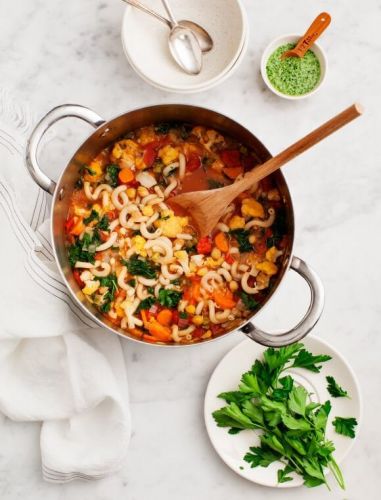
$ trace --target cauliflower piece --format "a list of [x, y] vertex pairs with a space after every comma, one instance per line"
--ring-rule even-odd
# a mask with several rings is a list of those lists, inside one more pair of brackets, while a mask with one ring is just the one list
[[142, 146], [146, 145], [156, 140], [156, 136], [153, 125], [148, 127], [144, 127], [140, 130], [139, 141]]
[[147, 256], [147, 252], [145, 249], [146, 239], [139, 235], [135, 236], [131, 239], [131, 245], [139, 255], [143, 256]]
[[128, 167], [130, 168], [135, 167], [136, 158], [139, 152], [139, 145], [135, 142], [129, 139], [123, 140], [116, 143], [113, 148], [112, 153], [113, 158], [117, 160], [123, 160], [123, 167]]
[[235, 215], [230, 220], [228, 224], [229, 224], [230, 229], [234, 230], [235, 229], [239, 229], [244, 228], [245, 224], [245, 219], [242, 217]]
[[187, 252], [183, 250], [179, 250], [174, 252], [174, 255], [179, 262], [183, 269], [185, 274], [187, 275], [190, 273], [189, 262], [189, 256]]
[[103, 173], [103, 170], [101, 164], [97, 161], [92, 161], [85, 169], [85, 171], [84, 180], [90, 182], [95, 182], [99, 181]]
[[172, 238], [176, 238], [178, 234], [182, 232], [184, 227], [188, 225], [188, 217], [169, 216], [169, 218], [164, 220], [162, 219], [157, 221], [157, 226], [161, 228], [163, 235]]
[[212, 129], [206, 131], [206, 140], [204, 143], [206, 149], [211, 150], [212, 146], [223, 143], [224, 141], [224, 137], [214, 130]]
[[277, 259], [283, 252], [279, 250], [274, 246], [271, 247], [271, 248], [267, 250], [266, 255], [266, 260], [271, 261], [269, 262], [275, 263]]
[[268, 190], [267, 196], [268, 200], [273, 201], [280, 201], [280, 195], [278, 190], [274, 188], [269, 191]]
[[204, 259], [204, 255], [202, 254], [191, 255], [191, 262], [195, 264], [196, 266], [201, 267], [203, 264]]
[[167, 145], [160, 149], [158, 155], [161, 159], [164, 164], [168, 165], [172, 163], [178, 159], [179, 155], [179, 154], [178, 150], [173, 147], [169, 145]]
[[272, 262], [268, 261], [264, 261], [257, 264], [256, 265], [256, 269], [260, 271], [263, 271], [266, 275], [271, 276], [275, 275], [277, 273], [278, 269], [276, 265]]
[[255, 199], [251, 198], [245, 198], [242, 202], [241, 211], [242, 215], [248, 217], [257, 217], [264, 218], [265, 214], [263, 206], [257, 201]]
[[86, 295], [90, 296], [91, 295], [97, 291], [100, 285], [100, 284], [99, 280], [89, 280], [85, 282], [85, 286], [82, 290], [82, 292]]

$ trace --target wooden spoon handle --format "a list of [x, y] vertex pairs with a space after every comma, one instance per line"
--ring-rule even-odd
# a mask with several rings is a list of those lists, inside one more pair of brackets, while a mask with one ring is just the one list
[[363, 107], [359, 104], [354, 104], [331, 119], [286, 149], [263, 164], [256, 167], [250, 172], [244, 176], [242, 180], [232, 185], [240, 185], [239, 192], [246, 190], [255, 183], [269, 175], [297, 156], [299, 155], [356, 118], [360, 116], [363, 112]]
[[329, 25], [331, 21], [331, 17], [328, 13], [324, 12], [319, 14], [308, 29], [306, 33], [302, 37], [294, 49], [292, 49], [292, 52], [296, 52], [299, 56], [299, 57], [303, 57], [304, 55], [311, 46], [321, 35]]

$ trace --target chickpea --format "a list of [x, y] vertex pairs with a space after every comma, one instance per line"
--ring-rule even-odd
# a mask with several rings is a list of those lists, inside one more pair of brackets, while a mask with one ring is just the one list
[[218, 260], [221, 256], [221, 252], [218, 248], [214, 247], [211, 253], [211, 255], [214, 260]]
[[237, 291], [238, 287], [238, 285], [236, 281], [232, 280], [231, 282], [230, 280], [229, 287], [232, 292], [233, 292]]

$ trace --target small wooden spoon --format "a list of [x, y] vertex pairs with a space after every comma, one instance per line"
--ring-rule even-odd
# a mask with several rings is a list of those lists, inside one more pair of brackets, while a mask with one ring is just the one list
[[329, 25], [331, 21], [331, 17], [328, 13], [324, 12], [319, 14], [308, 29], [306, 33], [302, 36], [295, 48], [290, 50], [283, 53], [281, 57], [282, 60], [288, 57], [298, 57], [302, 58], [315, 41], [317, 40]]
[[362, 106], [358, 104], [354, 104], [277, 155], [261, 165], [257, 166], [240, 180], [222, 188], [211, 190], [206, 190], [195, 192], [184, 193], [169, 199], [168, 201], [183, 208], [188, 211], [197, 225], [201, 236], [208, 235], [213, 230], [224, 213], [227, 207], [239, 194], [248, 189], [254, 184], [279, 169], [288, 162], [299, 155], [356, 118], [360, 116], [363, 112]]

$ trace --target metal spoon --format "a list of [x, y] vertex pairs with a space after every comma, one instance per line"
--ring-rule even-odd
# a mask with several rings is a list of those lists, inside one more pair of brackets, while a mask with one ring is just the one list
[[[203, 52], [208, 52], [212, 49], [214, 44], [212, 39], [208, 32], [204, 28], [198, 24], [192, 21], [188, 20], [181, 20], [177, 22], [181, 26], [191, 29], [196, 37], [202, 51]], [[127, 3], [156, 18], [167, 25], [172, 30], [173, 24], [171, 21], [152, 9], [136, 0], [122, 0]]]
[[173, 25], [169, 37], [169, 47], [173, 57], [180, 67], [186, 72], [190, 74], [199, 74], [202, 68], [202, 51], [195, 35], [189, 28], [183, 27], [178, 24], [172, 12], [167, 0], [161, 0], [166, 10]]

